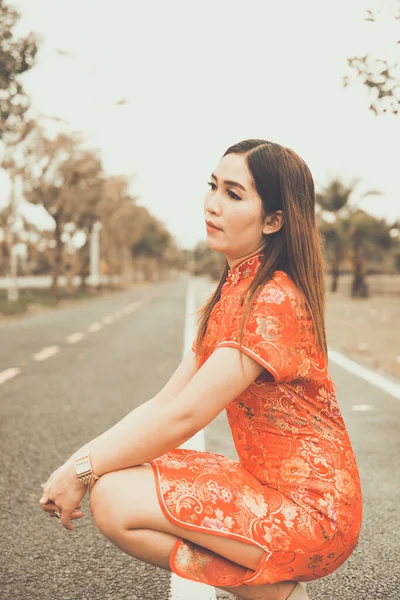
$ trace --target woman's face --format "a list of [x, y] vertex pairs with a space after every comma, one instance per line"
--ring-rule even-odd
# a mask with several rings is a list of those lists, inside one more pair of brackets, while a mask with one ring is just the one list
[[210, 179], [210, 189], [206, 194], [204, 203], [205, 219], [221, 229], [217, 230], [206, 226], [207, 232], [207, 244], [213, 250], [224, 253], [231, 269], [246, 258], [262, 250], [264, 242], [263, 233], [270, 233], [269, 228], [265, 229], [266, 222], [262, 215], [262, 202], [260, 197], [253, 186], [252, 178], [243, 155], [237, 154], [228, 154], [222, 158]]

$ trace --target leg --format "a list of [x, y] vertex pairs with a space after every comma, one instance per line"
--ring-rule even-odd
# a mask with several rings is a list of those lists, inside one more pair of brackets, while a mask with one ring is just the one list
[[[157, 496], [153, 473], [150, 464], [140, 466], [117, 471], [102, 476], [93, 486], [90, 493], [90, 507], [93, 518], [100, 531], [113, 543], [123, 551], [141, 560], [168, 570], [171, 553], [177, 538], [182, 538], [208, 549], [239, 565], [255, 571], [264, 552], [258, 547], [234, 540], [188, 530], [175, 525], [166, 518], [161, 510]], [[295, 585], [292, 581], [277, 584], [255, 587], [243, 586], [225, 589], [245, 599], [285, 600]]]

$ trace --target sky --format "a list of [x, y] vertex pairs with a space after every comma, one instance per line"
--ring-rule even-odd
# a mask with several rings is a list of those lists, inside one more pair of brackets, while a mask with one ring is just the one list
[[[246, 138], [264, 138], [292, 148], [308, 163], [318, 188], [327, 184], [332, 176], [340, 176], [345, 182], [361, 178], [353, 200], [369, 189], [379, 189], [383, 194], [365, 199], [360, 206], [375, 215], [393, 221], [400, 216], [400, 184], [398, 175], [400, 119], [388, 114], [375, 117], [369, 109], [368, 92], [359, 82], [343, 89], [343, 76], [348, 75], [347, 57], [371, 51], [393, 59], [396, 46], [395, 22], [385, 19], [375, 25], [364, 21], [366, 9], [392, 3], [369, 0], [279, 0], [204, 0], [198, 2], [183, 0], [84, 0], [13, 0], [22, 15], [15, 33], [22, 35], [34, 30], [42, 39], [35, 67], [20, 78], [38, 113], [67, 120], [69, 129], [83, 131], [88, 145], [100, 149], [106, 174], [124, 174], [130, 178], [132, 192], [153, 215], [162, 220], [181, 246], [189, 248], [206, 239], [203, 204], [210, 176], [228, 146]], [[53, 223], [40, 209], [21, 204], [20, 210], [43, 228]], [[0, 172], [0, 205], [8, 198], [9, 182], [4, 172]]]

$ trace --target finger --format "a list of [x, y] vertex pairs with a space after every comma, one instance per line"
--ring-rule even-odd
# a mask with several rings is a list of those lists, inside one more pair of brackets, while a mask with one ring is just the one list
[[56, 506], [52, 500], [48, 500], [47, 503], [42, 503], [40, 504], [43, 511], [55, 510], [56, 508]]
[[71, 516], [71, 519], [79, 519], [84, 517], [84, 513], [80, 511], [74, 511]]
[[[75, 510], [71, 515], [71, 520], [74, 519], [79, 519], [84, 517], [84, 513], [81, 512], [81, 511]], [[48, 516], [53, 518], [57, 517], [58, 518], [54, 510], [50, 512], [48, 512]]]
[[[49, 501], [47, 504], [42, 506], [42, 510], [43, 510], [48, 513], [55, 513], [55, 511], [57, 511], [61, 513], [61, 510], [59, 510], [53, 501]], [[74, 509], [73, 513], [78, 512], [83, 514], [81, 510], [80, 509], [81, 505], [80, 505], [75, 509]]]
[[42, 496], [39, 501], [42, 504], [46, 504], [49, 499], [50, 477], [47, 482], [45, 484], [41, 484], [42, 490]]
[[71, 514], [71, 519], [81, 518], [84, 514], [81, 510], [75, 509]]
[[49, 497], [47, 491], [46, 494], [43, 490], [42, 496], [39, 501], [39, 502], [42, 506], [45, 505], [49, 501]]
[[44, 510], [46, 512], [53, 512], [58, 509], [56, 507], [55, 503], [51, 501], [45, 505], [42, 505], [42, 510]]
[[75, 529], [70, 520], [72, 512], [71, 510], [63, 509], [63, 511], [59, 510], [62, 516], [60, 520], [63, 527], [67, 529], [67, 530], [71, 530]]

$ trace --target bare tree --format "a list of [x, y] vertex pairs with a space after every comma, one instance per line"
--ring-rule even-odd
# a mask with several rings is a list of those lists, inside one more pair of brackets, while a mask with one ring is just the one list
[[[381, 113], [391, 112], [395, 115], [399, 114], [400, 106], [400, 65], [398, 59], [389, 60], [385, 58], [373, 56], [367, 53], [361, 55], [348, 58], [348, 63], [350, 68], [356, 74], [356, 79], [360, 80], [369, 90], [372, 100], [369, 108], [377, 115]], [[365, 20], [372, 23], [378, 22], [382, 8], [375, 13], [368, 9]], [[393, 19], [400, 25], [400, 0], [397, 0], [393, 12]], [[346, 75], [343, 79], [344, 88], [351, 83], [351, 77]], [[400, 48], [400, 32], [397, 40], [393, 40], [395, 47]]]
[[100, 194], [103, 177], [102, 164], [96, 153], [83, 147], [80, 134], [70, 134], [60, 133], [53, 139], [47, 138], [41, 127], [37, 125], [34, 132], [30, 135], [23, 147], [23, 156], [21, 171], [24, 193], [26, 200], [38, 205], [42, 205], [55, 221], [54, 235], [55, 246], [50, 295], [57, 296], [58, 277], [62, 269], [63, 245], [63, 235], [65, 226], [71, 222], [77, 223], [82, 215], [89, 212], [95, 213], [97, 203], [100, 199]]
[[0, 229], [2, 232], [2, 239], [0, 243], [0, 274], [4, 276], [9, 272], [10, 264], [10, 249], [11, 245], [10, 240], [10, 231], [11, 209], [11, 205], [9, 204], [0, 211]]
[[36, 127], [36, 123], [33, 119], [26, 121], [21, 121], [13, 131], [9, 131], [4, 137], [4, 154], [0, 165], [7, 173], [10, 179], [11, 187], [9, 204], [7, 208], [7, 222], [4, 229], [5, 237], [5, 244], [7, 245], [9, 261], [8, 269], [11, 279], [7, 292], [8, 302], [16, 302], [19, 298], [19, 289], [17, 283], [17, 256], [13, 251], [16, 239], [15, 226], [17, 218], [17, 191], [16, 191], [18, 179], [21, 174], [22, 169], [20, 148], [32, 134]]
[[145, 224], [150, 217], [146, 208], [136, 205], [137, 198], [130, 193], [128, 179], [123, 176], [112, 176], [105, 179], [102, 191], [102, 196], [97, 213], [102, 223], [101, 238], [101, 249], [109, 275], [126, 274], [131, 267], [131, 260], [130, 247], [140, 236]]
[[20, 16], [19, 12], [7, 4], [4, 0], [0, 0], [0, 121], [0, 139], [9, 132], [13, 132], [23, 120], [24, 116], [30, 105], [29, 98], [25, 93], [18, 77], [33, 66], [37, 52], [37, 36], [31, 32], [24, 38], [15, 38], [13, 29]]

